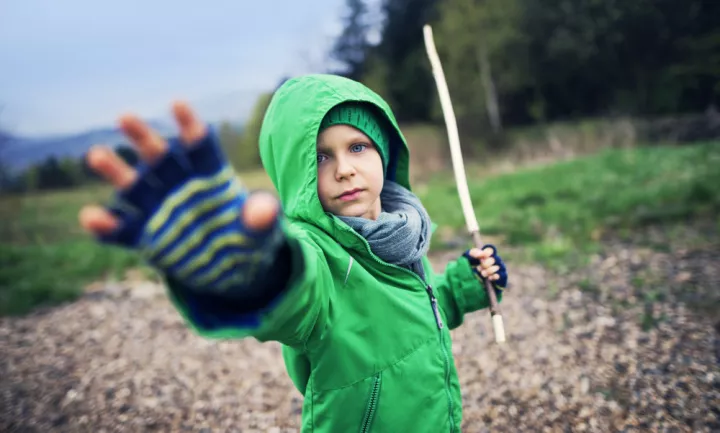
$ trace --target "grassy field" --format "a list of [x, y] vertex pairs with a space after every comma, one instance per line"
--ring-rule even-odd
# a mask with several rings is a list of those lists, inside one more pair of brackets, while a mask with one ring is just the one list
[[[623, 150], [608, 150], [584, 158], [497, 176], [483, 176], [483, 168], [469, 164], [467, 170], [472, 198], [483, 233], [500, 244], [521, 247], [524, 259], [538, 260], [550, 264], [572, 257], [582, 259], [584, 251], [589, 253], [607, 230], [629, 233], [641, 224], [675, 221], [691, 217], [717, 217], [720, 205], [720, 143], [708, 143], [681, 147], [652, 147]], [[79, 228], [76, 215], [83, 204], [93, 202], [107, 202], [112, 190], [105, 187], [90, 187], [80, 190], [0, 198], [0, 213], [3, 223], [0, 229], [0, 315], [22, 314], [39, 305], [52, 304], [73, 299], [87, 283], [95, 279], [121, 275], [123, 271], [141, 264], [135, 256], [119, 249], [101, 246]], [[464, 222], [452, 172], [442, 172], [415, 188], [433, 218], [440, 226], [434, 249], [448, 246], [447, 240], [464, 237]], [[268, 181], [264, 173], [248, 173], [242, 177], [250, 187], [267, 187]]]
[[[503, 244], [521, 246], [530, 259], [542, 261], [567, 260], [570, 256], [581, 259], [591, 252], [603, 235], [610, 231], [620, 235], [631, 235], [634, 228], [648, 224], [676, 222], [694, 218], [716, 218], [720, 209], [720, 142], [680, 147], [645, 147], [621, 150], [613, 149], [573, 160], [497, 176], [483, 176], [482, 167], [467, 168], [471, 196], [482, 234]], [[453, 173], [440, 173], [417, 191], [433, 218], [451, 238], [466, 233]]]

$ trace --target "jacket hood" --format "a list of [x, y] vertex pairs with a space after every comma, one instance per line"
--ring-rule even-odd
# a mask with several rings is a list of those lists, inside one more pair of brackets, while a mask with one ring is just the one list
[[309, 74], [287, 80], [275, 92], [266, 111], [260, 133], [259, 146], [261, 160], [279, 195], [285, 216], [292, 220], [301, 220], [317, 226], [330, 233], [335, 233], [339, 227], [345, 231], [348, 227], [338, 219], [323, 210], [317, 191], [317, 170], [316, 141], [321, 122], [328, 111], [336, 105], [351, 101], [371, 103], [384, 116], [390, 129], [389, 159], [386, 179], [394, 181], [409, 189], [409, 150], [405, 139], [389, 106], [379, 95], [360, 83], [340, 76], [325, 74]]

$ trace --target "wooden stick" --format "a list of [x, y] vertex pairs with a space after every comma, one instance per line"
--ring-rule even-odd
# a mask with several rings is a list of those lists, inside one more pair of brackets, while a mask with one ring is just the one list
[[[480, 235], [478, 223], [471, 201], [462, 156], [458, 131], [456, 120], [440, 59], [435, 46], [431, 26], [425, 25], [423, 29], [426, 49], [432, 68], [437, 87], [446, 125], [456, 183], [467, 228], [477, 248], [482, 248], [484, 244]], [[490, 303], [490, 311], [496, 343], [505, 342], [505, 335], [504, 326], [493, 283], [487, 279], [483, 279]]]

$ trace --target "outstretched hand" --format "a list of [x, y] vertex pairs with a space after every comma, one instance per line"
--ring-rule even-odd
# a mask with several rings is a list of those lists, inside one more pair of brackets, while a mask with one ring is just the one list
[[87, 156], [88, 165], [117, 189], [112, 204], [105, 207], [93, 205], [84, 206], [79, 213], [80, 224], [101, 242], [135, 250], [151, 265], [186, 288], [198, 292], [246, 296], [256, 285], [258, 275], [263, 276], [276, 260], [276, 254], [284, 244], [279, 215], [280, 209], [278, 200], [268, 193], [249, 194], [225, 157], [216, 134], [196, 117], [187, 104], [179, 102], [173, 105], [173, 115], [179, 127], [179, 136], [167, 140], [134, 115], [121, 116], [119, 123], [122, 131], [139, 154], [141, 161], [132, 168], [112, 150], [103, 146], [92, 147]]
[[[139, 174], [137, 170], [129, 165], [107, 146], [98, 145], [91, 148], [87, 155], [87, 161], [90, 168], [112, 185], [120, 192], [128, 190], [137, 181]], [[151, 165], [160, 160], [169, 149], [168, 142], [135, 115], [129, 114], [119, 118], [120, 129], [137, 151], [144, 164]], [[279, 209], [278, 201], [270, 194], [258, 192], [251, 195], [243, 208], [242, 222], [250, 229], [261, 231], [272, 224]], [[181, 144], [189, 148], [204, 138], [208, 132], [207, 126], [199, 120], [186, 103], [177, 102], [172, 105], [173, 114], [179, 128]], [[121, 222], [101, 205], [85, 205], [79, 213], [80, 225], [89, 232], [97, 236], [105, 235], [117, 229]]]

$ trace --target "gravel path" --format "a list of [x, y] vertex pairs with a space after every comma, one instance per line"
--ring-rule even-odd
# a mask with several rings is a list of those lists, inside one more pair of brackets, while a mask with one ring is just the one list
[[[595, 257], [589, 268], [562, 275], [529, 265], [512, 269], [513, 291], [503, 309], [509, 342], [502, 346], [494, 345], [487, 311], [469, 315], [464, 326], [454, 332], [454, 350], [463, 390], [465, 413], [463, 431], [472, 432], [611, 432], [720, 432], [720, 313], [711, 307], [720, 305], [720, 254], [715, 244], [663, 253], [617, 242], [607, 247], [611, 253]], [[7, 318], [0, 321], [0, 432], [111, 432], [172, 431], [219, 432], [298, 432], [302, 398], [287, 379], [278, 345], [253, 341], [206, 341], [187, 330], [157, 284], [131, 279], [125, 282], [96, 284], [77, 302], [20, 318]]]

